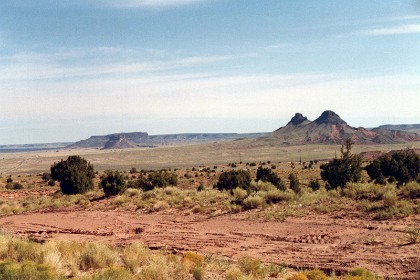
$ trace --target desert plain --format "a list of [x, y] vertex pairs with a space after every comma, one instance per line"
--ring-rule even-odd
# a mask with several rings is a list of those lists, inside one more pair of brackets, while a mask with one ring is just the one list
[[[2, 232], [33, 242], [45, 244], [52, 242], [98, 242], [117, 250], [139, 243], [155, 252], [164, 252], [182, 259], [186, 252], [193, 252], [206, 260], [203, 269], [204, 279], [285, 279], [299, 272], [319, 269], [331, 277], [347, 277], [356, 267], [367, 269], [378, 277], [402, 279], [418, 279], [420, 271], [420, 242], [410, 242], [409, 229], [418, 229], [420, 222], [418, 211], [418, 199], [410, 199], [408, 208], [415, 209], [407, 214], [400, 214], [382, 219], [373, 210], [367, 210], [366, 203], [381, 203], [381, 199], [359, 199], [350, 193], [346, 195], [323, 189], [312, 191], [308, 186], [311, 179], [320, 179], [320, 164], [340, 154], [340, 145], [316, 145], [259, 147], [250, 139], [239, 145], [232, 141], [193, 145], [184, 145], [118, 150], [72, 149], [0, 154], [0, 194], [1, 208], [0, 227]], [[299, 195], [289, 194], [284, 200], [241, 207], [237, 207], [233, 202], [236, 195], [218, 191], [213, 187], [221, 173], [233, 169], [248, 169], [254, 177], [259, 166], [272, 168], [287, 185], [288, 174], [296, 173], [303, 190]], [[41, 177], [54, 162], [65, 159], [70, 155], [80, 155], [92, 163], [97, 173], [94, 190], [82, 195], [66, 196], [59, 194], [59, 185], [47, 186]], [[178, 177], [177, 185], [145, 192], [131, 189], [119, 196], [105, 197], [98, 185], [100, 175], [107, 169], [119, 170], [125, 173], [128, 180], [135, 178], [138, 173], [161, 169], [176, 173]], [[375, 151], [388, 151], [409, 148], [420, 148], [419, 142], [391, 145], [354, 145], [354, 152], [368, 155]], [[239, 264], [247, 259], [257, 260], [260, 266], [266, 268], [265, 272], [257, 273], [238, 270]], [[63, 264], [60, 274], [73, 278], [96, 274], [97, 270], [71, 274]], [[23, 189], [11, 190], [5, 188], [6, 180], [9, 176], [22, 185]], [[214, 259], [223, 260], [225, 267], [214, 268]], [[185, 277], [196, 280], [196, 274], [188, 270]], [[240, 278], [231, 278], [236, 268]], [[362, 181], [367, 184], [368, 176], [364, 172]], [[404, 195], [397, 191], [398, 199]], [[273, 266], [277, 267], [274, 274], [271, 270]], [[114, 265], [123, 266], [118, 260]]]

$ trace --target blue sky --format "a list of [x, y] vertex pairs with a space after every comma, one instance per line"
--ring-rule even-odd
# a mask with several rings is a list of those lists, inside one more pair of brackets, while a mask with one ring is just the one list
[[155, 134], [190, 132], [247, 132], [272, 131], [285, 124], [297, 111], [314, 120], [326, 109], [333, 110], [351, 125], [369, 127], [390, 123], [420, 123], [420, 2], [415, 0], [389, 1], [372, 1], [226, 0], [1, 0], [0, 5], [0, 144], [76, 141], [94, 135], [118, 132], [144, 131]]

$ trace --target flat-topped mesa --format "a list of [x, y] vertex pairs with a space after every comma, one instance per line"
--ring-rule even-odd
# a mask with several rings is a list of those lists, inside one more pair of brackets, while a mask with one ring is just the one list
[[291, 119], [287, 125], [294, 125], [296, 126], [300, 124], [308, 121], [307, 117], [305, 117], [300, 113], [296, 113], [294, 117]]
[[334, 112], [330, 110], [325, 110], [321, 115], [321, 116], [314, 121], [317, 124], [323, 124], [342, 125], [347, 125], [347, 123], [339, 117], [339, 115]]

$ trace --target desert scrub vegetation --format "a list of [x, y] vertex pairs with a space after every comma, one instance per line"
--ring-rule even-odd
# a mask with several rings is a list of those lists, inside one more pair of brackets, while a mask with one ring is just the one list
[[351, 150], [354, 143], [351, 139], [347, 139], [345, 143], [341, 148], [341, 158], [336, 158], [320, 166], [321, 170], [321, 177], [327, 184], [327, 189], [335, 189], [339, 187], [344, 188], [350, 182], [358, 182], [361, 178], [362, 167], [361, 164], [361, 159], [358, 155], [352, 154]]
[[349, 184], [346, 189], [343, 190], [343, 195], [357, 201], [357, 205], [359, 209], [367, 213], [371, 213], [374, 220], [385, 220], [405, 217], [411, 214], [419, 213], [418, 201], [409, 198], [412, 191], [418, 189], [418, 183], [413, 182], [399, 188], [392, 184], [384, 185], [386, 186], [370, 183], [364, 183], [366, 184], [357, 183]]
[[93, 165], [92, 165], [83, 158], [79, 156], [69, 156], [67, 160], [61, 160], [60, 162], [54, 163], [51, 167], [51, 177], [52, 179], [60, 182], [60, 187], [63, 194], [77, 194], [84, 193], [92, 189], [93, 189], [93, 178], [95, 177]]
[[123, 193], [126, 189], [126, 181], [123, 174], [121, 172], [117, 171], [107, 170], [109, 171], [105, 171], [105, 174], [101, 179], [100, 185], [103, 190], [105, 194], [105, 196], [110, 196], [117, 195]]
[[[91, 243], [71, 241], [51, 241], [41, 244], [37, 243], [3, 232], [0, 235], [0, 279], [44, 280], [67, 279], [90, 280], [109, 279], [122, 280], [131, 279], [135, 280], [186, 279], [246, 279], [250, 280], [269, 279], [284, 279], [288, 277], [295, 279], [379, 279], [370, 272], [364, 269], [356, 269], [341, 277], [330, 277], [319, 269], [305, 271], [297, 273], [283, 265], [266, 263], [254, 258], [244, 257], [235, 261], [228, 258], [188, 251], [177, 254], [171, 254], [164, 251], [152, 251], [141, 243], [135, 242], [124, 247], [112, 247], [102, 243]], [[296, 278], [303, 274], [306, 278]], [[363, 278], [350, 278], [354, 276], [360, 276]]]
[[129, 245], [124, 248], [113, 248], [101, 243], [84, 243], [57, 241], [53, 241], [43, 244], [36, 243], [3, 233], [0, 237], [0, 279], [38, 279], [42, 280], [57, 279], [148, 279], [188, 279], [189, 274], [189, 268], [185, 266], [182, 257], [161, 252], [152, 252], [144, 247], [137, 244]]
[[161, 171], [142, 172], [137, 180], [132, 180], [128, 182], [128, 188], [135, 188], [147, 191], [153, 190], [155, 188], [163, 188], [169, 186], [176, 186], [178, 183], [178, 177], [176, 173], [165, 171], [167, 170], [159, 170]]
[[407, 243], [410, 244], [415, 244], [420, 242], [420, 227], [409, 227], [405, 229], [405, 231], [407, 239]]
[[275, 186], [276, 187], [281, 190], [285, 190], [286, 188], [284, 183], [281, 179], [276, 173], [272, 171], [273, 167], [272, 169], [266, 168], [264, 168], [260, 166], [257, 170], [256, 177], [256, 181], [268, 182]]
[[419, 179], [420, 167], [420, 157], [416, 154], [414, 150], [410, 149], [405, 149], [407, 150], [397, 151], [391, 155], [387, 154], [383, 155], [376, 159], [368, 165], [365, 168], [368, 174], [375, 183], [381, 184], [385, 184], [387, 178], [389, 182], [390, 181], [397, 181], [398, 186], [403, 185], [409, 182]]

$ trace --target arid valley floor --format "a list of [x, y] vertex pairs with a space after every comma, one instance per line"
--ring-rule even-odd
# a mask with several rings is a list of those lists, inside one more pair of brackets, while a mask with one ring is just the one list
[[[190, 250], [207, 257], [216, 256], [234, 265], [237, 261], [246, 257], [259, 260], [265, 265], [276, 264], [283, 268], [282, 273], [258, 275], [254, 279], [284, 279], [296, 272], [317, 268], [337, 276], [343, 275], [358, 267], [366, 268], [382, 278], [420, 279], [420, 244], [408, 242], [407, 229], [420, 227], [419, 198], [410, 201], [408, 206], [415, 210], [412, 214], [376, 220], [374, 212], [367, 210], [363, 201], [324, 190], [313, 192], [306, 188], [310, 179], [320, 177], [319, 165], [324, 160], [332, 158], [339, 152], [340, 146], [315, 145], [260, 148], [251, 146], [236, 148], [234, 141], [227, 145], [211, 144], [123, 150], [69, 150], [0, 154], [0, 227], [2, 231], [38, 242], [65, 241], [87, 241], [104, 243], [114, 248], [122, 248], [138, 241], [155, 250], [164, 250], [179, 256]], [[132, 177], [130, 169], [144, 170], [165, 168], [177, 173], [179, 180], [178, 186], [147, 192], [135, 190], [116, 197], [104, 198], [101, 190], [97, 189], [84, 195], [68, 196], [57, 194], [59, 187], [48, 187], [39, 176], [55, 162], [74, 154], [81, 155], [91, 162], [100, 175], [106, 169], [125, 170], [128, 177]], [[253, 175], [259, 165], [275, 166], [275, 171], [286, 183], [288, 174], [292, 172], [297, 174], [304, 190], [300, 196], [290, 196], [282, 202], [241, 209], [233, 207], [228, 193], [222, 193], [212, 188], [221, 172], [232, 168], [229, 163], [236, 163], [236, 169], [249, 169]], [[407, 144], [401, 145], [362, 145], [354, 147], [356, 153], [379, 150], [386, 151], [407, 148]], [[207, 279], [226, 279], [227, 269], [213, 269], [209, 264], [205, 269]], [[4, 189], [9, 175], [23, 185], [23, 189], [15, 190]], [[318, 162], [311, 168], [303, 168], [304, 164], [314, 160]], [[414, 148], [420, 148], [419, 142], [408, 145]], [[204, 191], [196, 192], [199, 185], [204, 187]], [[364, 173], [364, 182], [368, 180]]]

